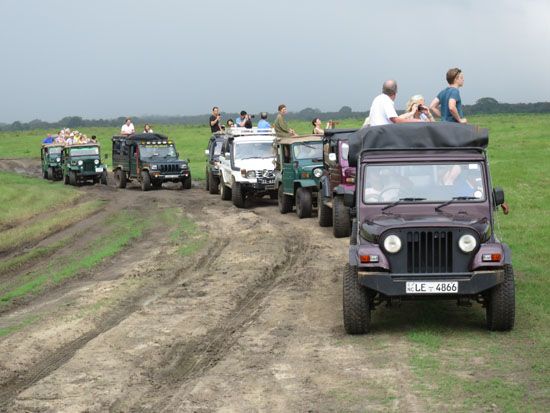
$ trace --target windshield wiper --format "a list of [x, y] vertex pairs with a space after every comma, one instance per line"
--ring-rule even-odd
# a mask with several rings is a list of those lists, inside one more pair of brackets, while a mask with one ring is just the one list
[[469, 196], [460, 196], [456, 197], [453, 197], [452, 199], [445, 202], [435, 207], [435, 210], [439, 212], [441, 212], [441, 208], [442, 208], [456, 201], [465, 200], [475, 200], [479, 199], [477, 197]]
[[397, 205], [403, 202], [414, 202], [426, 200], [426, 198], [421, 198], [408, 197], [404, 198], [401, 198], [396, 201], [392, 203], [387, 205], [380, 210], [383, 211], [384, 211]]

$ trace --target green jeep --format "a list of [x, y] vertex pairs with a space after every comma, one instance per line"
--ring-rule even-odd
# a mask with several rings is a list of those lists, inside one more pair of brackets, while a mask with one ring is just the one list
[[79, 144], [77, 145], [65, 146], [61, 154], [62, 172], [65, 185], [77, 185], [85, 181], [92, 181], [94, 184], [99, 182], [105, 185], [107, 184], [107, 166], [101, 162], [100, 151], [100, 146], [97, 144]]
[[44, 144], [41, 148], [41, 164], [43, 179], [58, 180], [62, 179], [63, 175], [61, 163], [61, 156], [64, 146], [65, 145], [53, 144]]
[[275, 142], [277, 153], [277, 167], [275, 175], [275, 186], [278, 190], [278, 201], [279, 211], [284, 214], [292, 211], [294, 204], [296, 205], [296, 212], [299, 218], [311, 217], [313, 207], [317, 200], [317, 194], [319, 187], [319, 180], [323, 174], [323, 148], [322, 135], [308, 135], [299, 137], [285, 138], [277, 138]]

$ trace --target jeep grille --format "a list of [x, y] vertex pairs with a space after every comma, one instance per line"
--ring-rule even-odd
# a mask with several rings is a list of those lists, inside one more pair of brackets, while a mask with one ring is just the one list
[[88, 172], [95, 172], [95, 165], [94, 160], [90, 159], [88, 160], [84, 160], [83, 163], [83, 171]]
[[161, 173], [175, 173], [173, 172], [179, 173], [181, 169], [179, 164], [162, 164], [161, 166], [160, 164], [160, 169]]
[[272, 170], [257, 170], [255, 171], [257, 179], [258, 178], [262, 178], [261, 177], [270, 179], [273, 178], [274, 178], [274, 171]]
[[450, 231], [410, 231], [406, 233], [407, 269], [407, 273], [445, 273], [452, 272], [453, 268], [453, 233]]

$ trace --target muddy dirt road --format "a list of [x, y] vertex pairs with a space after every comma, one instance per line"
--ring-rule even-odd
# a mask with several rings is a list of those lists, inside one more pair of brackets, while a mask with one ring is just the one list
[[[107, 205], [102, 211], [66, 231], [91, 233], [112, 210], [137, 209], [145, 220], [168, 208], [176, 209], [179, 217], [196, 221], [197, 232], [175, 243], [167, 234], [176, 222], [155, 226], [124, 251], [70, 281], [31, 300], [21, 302], [0, 314], [0, 326], [15, 324], [20, 320], [33, 320], [27, 327], [0, 339], [0, 411], [145, 411], [234, 412], [261, 411], [426, 411], [426, 399], [417, 396], [408, 362], [409, 346], [405, 333], [413, 322], [407, 315], [416, 308], [406, 305], [394, 311], [403, 323], [384, 322], [385, 308], [374, 312], [374, 335], [350, 337], [343, 332], [341, 309], [341, 273], [347, 257], [347, 239], [333, 239], [330, 228], [319, 228], [315, 218], [300, 220], [294, 214], [280, 215], [274, 201], [263, 199], [241, 210], [197, 187], [185, 192], [173, 188], [143, 193], [134, 187], [124, 190], [98, 186], [82, 188], [86, 196], [104, 199]], [[181, 244], [194, 243], [198, 246], [192, 254], [181, 254]], [[481, 329], [483, 315], [480, 309], [474, 318]], [[44, 261], [32, 262], [33, 269], [48, 264]], [[3, 274], [4, 279], [21, 275], [17, 273]], [[458, 316], [457, 323], [469, 323]]]

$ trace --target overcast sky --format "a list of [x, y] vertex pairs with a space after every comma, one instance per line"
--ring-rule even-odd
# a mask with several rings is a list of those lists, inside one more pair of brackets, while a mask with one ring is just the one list
[[347, 105], [358, 111], [367, 110], [385, 79], [396, 78], [399, 88], [395, 106], [401, 109], [412, 94], [421, 93], [429, 101], [446, 85], [445, 73], [448, 68], [458, 66], [465, 72], [465, 85], [461, 92], [464, 103], [471, 104], [481, 97], [493, 97], [504, 103], [550, 101], [550, 0], [471, 0], [449, 1], [440, 0], [404, 1], [320, 0], [234, 1], [120, 0], [0, 0], [0, 51], [0, 122], [27, 121], [38, 119], [53, 121], [73, 115], [89, 118], [110, 118], [129, 115], [190, 115], [208, 113], [215, 104], [224, 111], [275, 112], [278, 104], [285, 102], [291, 112], [310, 107], [328, 111]]

